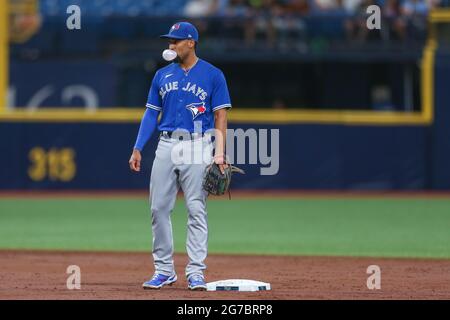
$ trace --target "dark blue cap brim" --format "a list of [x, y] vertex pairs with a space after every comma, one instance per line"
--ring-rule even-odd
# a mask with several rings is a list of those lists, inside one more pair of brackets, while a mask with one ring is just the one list
[[188, 38], [179, 36], [169, 35], [171, 34], [164, 34], [166, 35], [161, 35], [160, 38], [175, 39], [182, 40], [186, 39], [190, 39], [192, 38]]
[[185, 37], [171, 35], [169, 34], [164, 34], [166, 35], [161, 35], [160, 38], [172, 39], [183, 40], [193, 40], [197, 42], [198, 41], [193, 38]]

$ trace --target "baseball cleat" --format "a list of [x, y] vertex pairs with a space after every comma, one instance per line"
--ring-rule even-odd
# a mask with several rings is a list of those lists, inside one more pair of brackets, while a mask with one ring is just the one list
[[172, 275], [173, 276], [168, 276], [161, 274], [155, 273], [151, 280], [148, 281], [143, 283], [143, 288], [146, 289], [159, 289], [165, 285], [170, 285], [177, 281], [177, 277], [176, 274]]
[[207, 290], [207, 286], [205, 282], [204, 277], [201, 275], [192, 275], [188, 280], [188, 289], [198, 291], [203, 291]]

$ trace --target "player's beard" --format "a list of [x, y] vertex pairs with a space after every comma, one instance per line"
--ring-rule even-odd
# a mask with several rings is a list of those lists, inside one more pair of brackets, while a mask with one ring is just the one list
[[181, 57], [177, 55], [176, 59], [175, 57], [175, 62], [179, 64], [182, 64], [183, 60], [184, 59], [179, 58]]

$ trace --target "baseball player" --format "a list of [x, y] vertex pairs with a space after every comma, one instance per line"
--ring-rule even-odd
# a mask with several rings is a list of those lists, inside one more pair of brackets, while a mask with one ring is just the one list
[[[203, 190], [202, 183], [206, 166], [213, 161], [218, 164], [222, 173], [227, 166], [224, 155], [227, 124], [227, 109], [231, 108], [231, 102], [225, 78], [221, 70], [196, 56], [196, 46], [199, 40], [197, 28], [187, 22], [174, 23], [168, 34], [160, 36], [169, 39], [169, 50], [176, 57], [175, 61], [157, 71], [152, 81], [145, 112], [143, 116], [135, 145], [129, 163], [131, 170], [139, 172], [141, 165], [141, 151], [157, 127], [159, 134], [159, 141], [151, 172], [150, 183], [150, 199], [153, 239], [152, 250], [155, 272], [152, 278], [142, 285], [147, 289], [159, 289], [165, 285], [174, 283], [177, 279], [174, 267], [173, 254], [173, 241], [171, 215], [179, 188], [183, 191], [188, 213], [187, 236], [186, 248], [189, 259], [185, 272], [188, 282], [188, 288], [192, 290], [206, 290], [204, 272], [206, 268], [205, 261], [207, 254], [208, 231], [206, 202], [208, 193]], [[205, 161], [191, 163], [174, 161], [174, 148], [179, 142], [188, 146], [197, 145], [188, 151], [194, 153], [192, 158], [203, 158], [206, 150], [207, 157]], [[207, 139], [207, 131], [215, 131], [215, 147], [213, 153], [211, 138]], [[157, 119], [161, 112], [159, 124]], [[188, 133], [179, 135], [179, 132]]]

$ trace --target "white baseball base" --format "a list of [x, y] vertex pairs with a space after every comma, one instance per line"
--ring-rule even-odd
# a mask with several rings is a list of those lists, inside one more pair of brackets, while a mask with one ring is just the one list
[[214, 282], [207, 283], [207, 291], [245, 291], [250, 292], [271, 290], [270, 283], [266, 283], [258, 281], [253, 280], [239, 279], [230, 279], [228, 280], [222, 280]]

